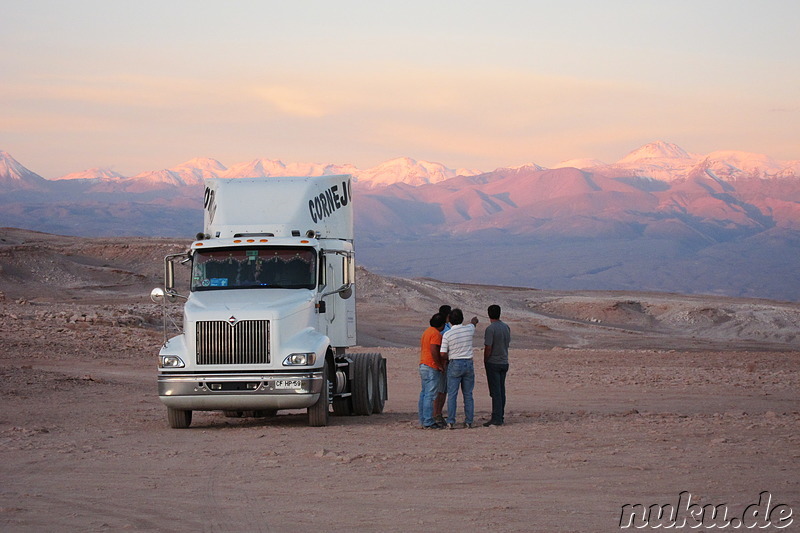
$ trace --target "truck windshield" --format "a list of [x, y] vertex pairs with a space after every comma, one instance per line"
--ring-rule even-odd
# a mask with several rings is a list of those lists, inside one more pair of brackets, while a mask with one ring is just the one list
[[193, 261], [192, 280], [191, 291], [236, 289], [245, 288], [269, 288], [314, 289], [316, 277], [315, 272], [316, 255], [313, 249], [307, 248], [279, 247], [236, 247], [221, 249], [196, 250]]

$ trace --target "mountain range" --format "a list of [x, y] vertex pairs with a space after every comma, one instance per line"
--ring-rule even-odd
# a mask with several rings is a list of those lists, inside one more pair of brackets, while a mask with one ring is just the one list
[[91, 169], [47, 180], [24, 167], [6, 152], [0, 152], [0, 225], [78, 236], [148, 235], [190, 238], [202, 226], [201, 187], [203, 179], [352, 173], [354, 180], [357, 244], [361, 264], [380, 273], [472, 283], [487, 283], [556, 289], [645, 290], [800, 300], [800, 282], [794, 272], [800, 258], [800, 161], [778, 161], [766, 155], [730, 150], [695, 155], [674, 144], [658, 141], [644, 145], [610, 165], [594, 159], [571, 159], [548, 169], [534, 163], [486, 172], [449, 168], [442, 164], [399, 157], [363, 171], [351, 165], [296, 163], [259, 159], [227, 167], [215, 159], [197, 158], [174, 167], [126, 177], [110, 169]]

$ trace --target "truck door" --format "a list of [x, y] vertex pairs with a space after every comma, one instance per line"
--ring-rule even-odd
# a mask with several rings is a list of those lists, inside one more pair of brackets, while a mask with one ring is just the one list
[[331, 335], [336, 316], [336, 300], [337, 294], [333, 292], [336, 287], [336, 274], [334, 264], [335, 255], [331, 256], [323, 252], [320, 252], [320, 276], [319, 291], [322, 293], [321, 302], [324, 306], [324, 312], [319, 315], [320, 330], [331, 338]]
[[320, 328], [330, 339], [333, 346], [352, 346], [355, 341], [355, 301], [352, 288], [354, 273], [354, 265], [352, 252], [335, 251], [323, 254], [322, 267], [325, 276], [322, 299], [325, 303], [325, 313], [320, 315]]

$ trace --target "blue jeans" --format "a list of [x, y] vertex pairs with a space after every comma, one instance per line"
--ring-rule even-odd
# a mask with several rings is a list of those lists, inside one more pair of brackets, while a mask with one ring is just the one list
[[434, 425], [433, 412], [433, 404], [436, 394], [441, 372], [426, 365], [420, 363], [419, 370], [421, 381], [421, 389], [418, 406], [419, 421], [421, 426], [425, 427]]
[[440, 372], [440, 378], [439, 383], [437, 389], [437, 393], [445, 394], [446, 396], [447, 392], [447, 373], [445, 372]]
[[474, 367], [472, 359], [454, 359], [449, 361], [447, 371], [448, 389], [447, 396], [448, 414], [447, 421], [450, 425], [455, 423], [457, 404], [457, 398], [459, 387], [462, 391], [466, 424], [472, 424], [474, 416], [474, 408], [473, 391], [475, 380]]
[[485, 363], [485, 367], [488, 386], [492, 402], [492, 413], [490, 421], [497, 424], [504, 424], [504, 412], [506, 401], [506, 390], [505, 385], [506, 375], [509, 368], [508, 364]]

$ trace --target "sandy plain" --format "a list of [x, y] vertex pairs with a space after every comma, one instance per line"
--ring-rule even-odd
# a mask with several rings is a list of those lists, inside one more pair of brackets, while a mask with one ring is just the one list
[[[148, 300], [149, 289], [160, 284], [163, 255], [186, 244], [154, 239], [75, 239], [2, 228], [0, 234], [0, 526], [1, 531], [378, 531], [616, 531], [624, 504], [677, 504], [680, 492], [688, 491], [696, 503], [728, 506], [729, 517], [736, 517], [764, 491], [796, 513], [786, 532], [798, 529], [800, 515], [800, 358], [798, 330], [800, 307], [795, 303], [653, 293], [566, 293], [502, 287], [454, 285], [432, 280], [404, 280], [358, 271], [359, 351], [379, 351], [388, 359], [389, 397], [384, 414], [365, 417], [334, 417], [327, 428], [307, 428], [304, 412], [287, 412], [268, 419], [228, 418], [217, 412], [197, 413], [189, 430], [171, 430], [156, 393], [155, 357], [163, 339], [160, 308]], [[506, 426], [431, 432], [416, 428], [419, 385], [416, 344], [428, 318], [440, 303], [448, 303], [480, 317], [476, 347], [486, 323], [485, 306], [499, 302], [513, 333]], [[481, 422], [491, 409], [483, 370], [477, 364], [476, 413]]]

